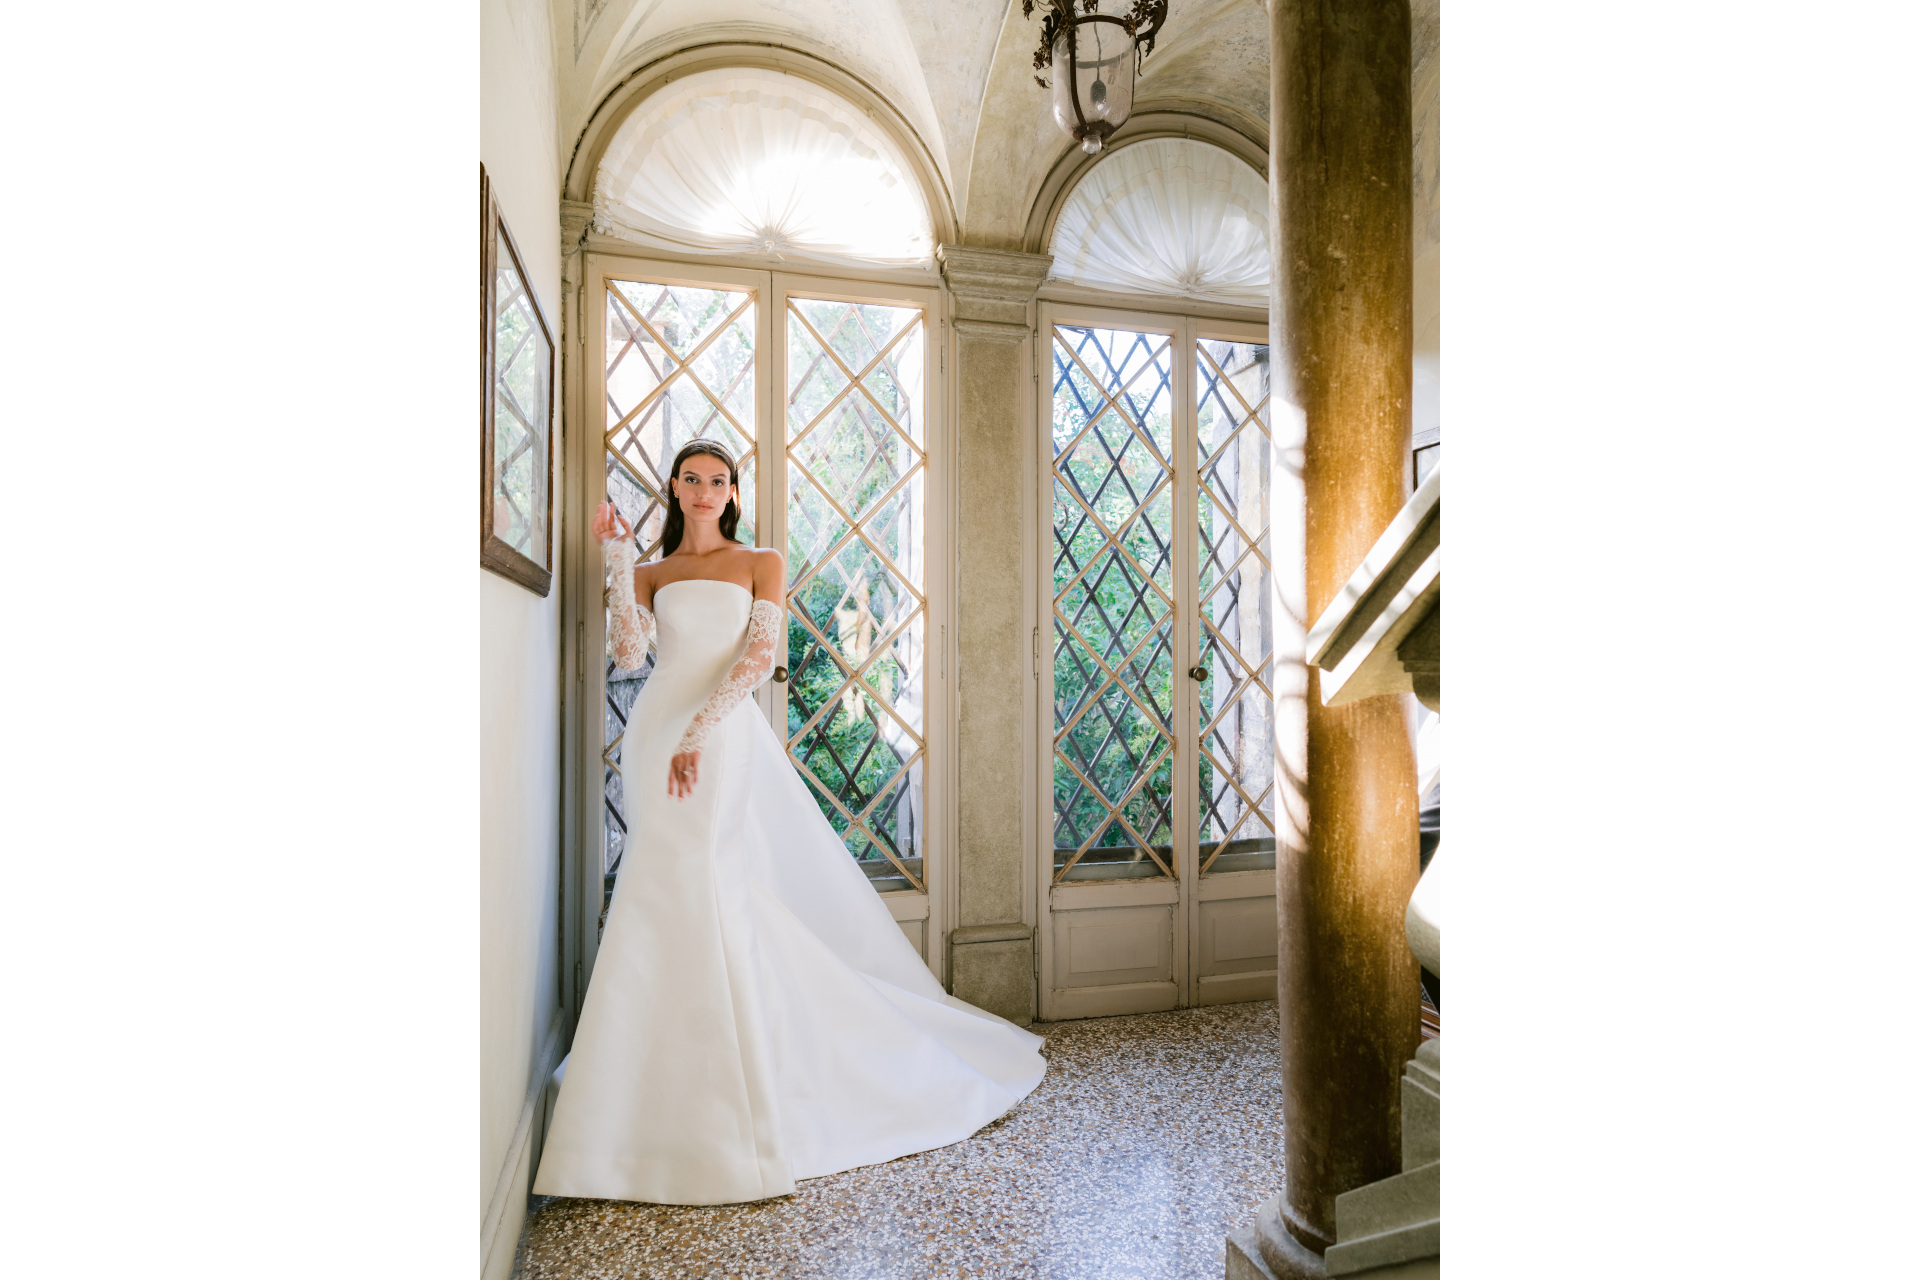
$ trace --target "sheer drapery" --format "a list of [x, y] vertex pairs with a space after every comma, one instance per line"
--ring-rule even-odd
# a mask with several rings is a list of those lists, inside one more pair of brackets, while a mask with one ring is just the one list
[[647, 99], [618, 129], [600, 164], [595, 183], [596, 229], [605, 234], [675, 252], [772, 254], [842, 262], [925, 265], [932, 259], [933, 235], [924, 196], [896, 146], [865, 112], [825, 89], [793, 76], [759, 68], [706, 71], [676, 81]]
[[1188, 139], [1153, 139], [1117, 149], [1090, 170], [1068, 196], [1056, 221], [1051, 246], [1054, 278], [1087, 287], [1261, 306], [1269, 301], [1268, 184], [1254, 169], [1222, 149]]

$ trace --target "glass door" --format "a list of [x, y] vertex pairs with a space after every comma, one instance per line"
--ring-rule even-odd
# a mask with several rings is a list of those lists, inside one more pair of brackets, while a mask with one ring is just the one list
[[[938, 660], [946, 578], [936, 559], [943, 498], [934, 478], [939, 454], [937, 290], [880, 286], [659, 262], [595, 258], [586, 295], [591, 366], [600, 375], [587, 387], [589, 412], [599, 396], [600, 459], [587, 484], [587, 507], [608, 499], [636, 530], [642, 561], [657, 556], [666, 512], [666, 471], [679, 447], [699, 436], [721, 440], [739, 457], [743, 511], [738, 536], [747, 543], [784, 547], [788, 565], [788, 627], [781, 663], [788, 673], [755, 695], [824, 816], [922, 956], [940, 957], [938, 878], [930, 870], [940, 844], [944, 668]], [[588, 607], [580, 638], [582, 652], [600, 652], [600, 804], [594, 909], [602, 919], [628, 845], [628, 797], [621, 766], [628, 718], [653, 664], [623, 670], [607, 650], [604, 609]]]
[[1043, 311], [1052, 393], [1043, 403], [1042, 446], [1050, 462], [1046, 514], [1051, 530], [1043, 607], [1050, 635], [1041, 671], [1053, 830], [1042, 859], [1041, 1016], [1055, 1018], [1143, 1011], [1271, 996], [1276, 959], [1272, 656], [1267, 349], [1263, 327], [1049, 306]]

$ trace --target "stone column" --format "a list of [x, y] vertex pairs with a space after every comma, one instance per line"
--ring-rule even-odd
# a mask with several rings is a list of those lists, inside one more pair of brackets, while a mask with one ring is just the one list
[[954, 432], [957, 449], [954, 645], [957, 681], [957, 896], [949, 935], [951, 991], [960, 998], [1024, 1026], [1034, 1018], [1033, 917], [1026, 904], [1029, 781], [1022, 746], [1028, 689], [1032, 687], [1032, 641], [1025, 603], [1024, 529], [1032, 503], [1025, 460], [1032, 430], [1033, 302], [1052, 262], [1049, 256], [945, 246], [938, 253], [951, 296], [957, 360]]
[[[1281, 460], [1299, 476], [1275, 476], [1298, 497], [1289, 521], [1275, 520], [1276, 569], [1297, 582], [1307, 626], [1322, 613], [1410, 494], [1412, 317], [1410, 16], [1408, 0], [1272, 0], [1273, 369], [1277, 442], [1290, 434], [1300, 449]], [[1404, 911], [1419, 873], [1416, 780], [1407, 695], [1382, 696], [1341, 708], [1323, 707], [1315, 673], [1301, 670], [1296, 651], [1292, 684], [1304, 697], [1304, 838], [1280, 849], [1278, 871], [1285, 1190], [1261, 1210], [1255, 1225], [1260, 1264], [1277, 1277], [1326, 1275], [1322, 1256], [1335, 1239], [1335, 1197], [1399, 1172], [1399, 1077], [1419, 1044], [1418, 969], [1405, 940]], [[1253, 1261], [1229, 1245], [1229, 1275]], [[1296, 744], [1281, 741], [1283, 761]]]

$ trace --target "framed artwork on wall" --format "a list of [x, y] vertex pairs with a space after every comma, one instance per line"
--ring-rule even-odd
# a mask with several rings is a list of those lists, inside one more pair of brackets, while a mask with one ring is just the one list
[[501, 215], [483, 165], [481, 173], [482, 414], [481, 429], [481, 565], [545, 597], [552, 582], [553, 434], [556, 344], [513, 239]]

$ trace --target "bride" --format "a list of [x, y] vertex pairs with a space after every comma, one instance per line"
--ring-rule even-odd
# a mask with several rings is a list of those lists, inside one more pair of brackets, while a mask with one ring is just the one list
[[781, 743], [750, 695], [771, 674], [784, 615], [785, 566], [780, 552], [737, 543], [737, 465], [724, 445], [696, 439], [674, 458], [660, 559], [638, 567], [631, 527], [606, 503], [593, 520], [611, 568], [612, 646], [621, 667], [640, 667], [650, 641], [658, 662], [633, 707], [622, 753], [630, 835], [533, 1190], [540, 1194], [679, 1204], [746, 1202], [793, 1192], [796, 1182], [957, 1142], [1006, 1112], [1041, 1081], [1040, 1038], [946, 994], [906, 940], [787, 760]]

